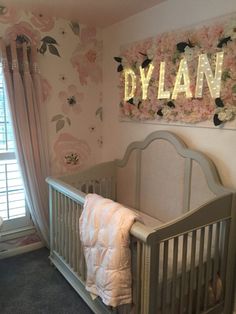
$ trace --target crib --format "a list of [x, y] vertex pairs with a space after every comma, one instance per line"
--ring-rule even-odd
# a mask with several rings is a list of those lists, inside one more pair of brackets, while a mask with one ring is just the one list
[[[58, 178], [47, 177], [50, 195], [50, 260], [91, 308], [94, 313], [133, 313], [137, 314], [194, 313], [232, 313], [234, 285], [236, 224], [235, 211], [235, 191], [225, 188], [221, 183], [215, 166], [204, 154], [188, 149], [182, 140], [173, 133], [166, 131], [156, 131], [148, 136], [145, 140], [133, 143], [128, 146], [123, 159], [99, 164], [74, 174]], [[86, 193], [96, 193], [119, 202], [140, 212], [144, 222], [134, 222], [130, 232], [130, 244], [132, 260], [132, 284], [133, 304], [116, 308], [105, 306], [99, 298], [93, 299], [85, 289], [86, 266], [79, 237], [79, 218], [82, 211]]]

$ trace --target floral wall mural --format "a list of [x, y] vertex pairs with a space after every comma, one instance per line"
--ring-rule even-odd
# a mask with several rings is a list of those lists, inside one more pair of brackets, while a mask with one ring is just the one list
[[36, 10], [32, 11], [20, 11], [12, 7], [0, 6], [0, 23], [1, 27], [0, 34], [6, 42], [13, 40], [20, 42], [33, 42], [38, 48], [38, 56], [42, 81], [44, 102], [47, 112], [49, 142], [51, 158], [51, 174], [62, 174], [74, 171], [98, 162], [102, 144], [101, 126], [102, 120], [102, 99], [101, 95], [102, 73], [102, 44], [100, 31], [94, 27], [82, 25], [77, 21], [71, 21], [54, 17]]
[[[102, 75], [102, 44], [100, 31], [96, 28], [81, 24], [77, 21], [71, 21], [48, 15], [39, 11], [17, 10], [13, 7], [5, 7], [0, 5], [0, 35], [7, 42], [14, 40], [21, 42], [32, 42], [38, 47], [38, 60], [42, 81], [44, 106], [47, 114], [47, 124], [48, 140], [50, 149], [51, 175], [58, 175], [73, 172], [98, 162], [100, 158], [102, 146], [102, 136], [101, 132], [102, 122], [102, 97], [101, 93]], [[39, 237], [35, 234], [1, 243], [2, 251], [39, 241]]]
[[[146, 120], [158, 122], [179, 122], [193, 124], [198, 122], [209, 121], [209, 126], [222, 126], [229, 121], [235, 119], [236, 113], [236, 15], [232, 15], [207, 25], [186, 30], [175, 31], [167, 33], [122, 47], [120, 55], [114, 57], [120, 77], [120, 93], [121, 97], [120, 108], [121, 117], [133, 120]], [[207, 65], [206, 71], [202, 62], [203, 72], [203, 87], [197, 77], [201, 75], [199, 68], [201, 55]], [[219, 87], [221, 93], [215, 97], [210, 87], [214, 90]], [[176, 85], [180, 88], [177, 97], [174, 97]], [[202, 93], [198, 97], [196, 89], [202, 87]], [[143, 95], [146, 83], [147, 97]], [[131, 96], [127, 98], [124, 97], [126, 91]], [[220, 76], [217, 82], [217, 66]], [[180, 81], [176, 83], [180, 71]], [[207, 70], [210, 74], [206, 80]], [[220, 64], [220, 57], [223, 63]]]

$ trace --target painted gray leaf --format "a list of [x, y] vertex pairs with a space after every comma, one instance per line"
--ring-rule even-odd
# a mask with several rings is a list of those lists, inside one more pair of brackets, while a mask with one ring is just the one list
[[96, 110], [96, 116], [99, 116], [100, 120], [103, 121], [103, 109], [104, 108], [100, 107]]
[[45, 36], [45, 37], [41, 39], [41, 41], [46, 43], [49, 44], [54, 44], [58, 45], [58, 44], [55, 39], [50, 36]]
[[63, 118], [64, 116], [62, 114], [58, 114], [54, 116], [51, 121], [53, 122]]
[[47, 46], [45, 42], [44, 41], [38, 51], [39, 51], [39, 54], [40, 52], [43, 56], [45, 52], [46, 52], [47, 48]]
[[51, 44], [48, 45], [48, 46], [50, 53], [59, 57], [60, 57], [60, 55], [57, 48], [53, 45]]
[[80, 27], [78, 22], [73, 22], [72, 20], [70, 24], [69, 24], [72, 30], [75, 35], [79, 36], [80, 32]]
[[66, 118], [67, 122], [70, 127], [71, 125], [71, 121], [67, 116]]
[[64, 126], [65, 125], [65, 121], [63, 120], [58, 120], [56, 124], [56, 132], [60, 131]]
[[4, 10], [5, 12], [6, 7], [1, 5], [0, 6], [0, 15], [4, 15], [5, 14]]

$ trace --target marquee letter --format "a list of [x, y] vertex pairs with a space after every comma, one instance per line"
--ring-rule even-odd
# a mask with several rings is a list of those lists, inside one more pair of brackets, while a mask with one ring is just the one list
[[203, 87], [203, 80], [204, 74], [205, 74], [210, 92], [212, 98], [216, 98], [220, 97], [221, 82], [222, 68], [223, 62], [224, 52], [217, 52], [216, 55], [216, 59], [215, 74], [214, 78], [207, 56], [207, 54], [200, 54], [198, 64], [197, 77], [195, 95], [196, 98], [200, 98], [202, 97]]
[[164, 87], [165, 71], [165, 62], [161, 62], [160, 65], [159, 76], [158, 93], [158, 99], [169, 99], [170, 97], [170, 91], [164, 91]]
[[133, 70], [129, 68], [125, 68], [127, 69], [124, 69], [125, 83], [125, 91], [124, 100], [126, 101], [134, 97], [134, 96], [136, 89], [136, 76]]
[[[179, 92], [185, 92], [187, 98], [191, 98], [192, 96], [192, 94], [190, 88], [190, 82], [188, 68], [187, 62], [185, 58], [183, 58], [180, 62], [180, 63], [176, 79], [172, 96], [172, 99], [176, 99]], [[183, 77], [183, 84], [181, 84], [182, 79]]]
[[142, 86], [142, 98], [143, 100], [147, 99], [147, 93], [149, 84], [154, 67], [150, 62], [149, 66], [146, 77], [145, 74], [145, 68], [144, 70], [141, 66], [139, 67], [140, 71], [141, 80]]

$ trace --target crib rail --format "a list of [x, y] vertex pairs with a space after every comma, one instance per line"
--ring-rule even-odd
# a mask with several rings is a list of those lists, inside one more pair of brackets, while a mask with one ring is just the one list
[[[140, 314], [157, 314], [214, 313], [220, 313], [223, 307], [227, 288], [226, 270], [228, 252], [227, 251], [230, 234], [231, 219], [230, 212], [232, 204], [232, 195], [228, 194], [220, 197], [216, 202], [210, 202], [194, 212], [186, 214], [181, 218], [164, 225], [156, 229], [149, 228], [136, 221], [131, 230], [132, 271], [133, 275], [133, 299], [135, 311], [131, 313]], [[50, 259], [90, 306], [95, 313], [129, 313], [126, 307], [114, 309], [105, 306], [98, 299], [94, 302], [84, 288], [86, 279], [86, 267], [79, 235], [79, 219], [85, 199], [85, 192], [100, 192], [106, 197], [112, 198], [111, 177], [95, 180], [86, 180], [80, 186], [83, 192], [60, 180], [50, 178], [46, 179], [50, 187], [50, 222], [51, 247]], [[206, 217], [204, 207], [207, 213]]]
[[226, 268], [229, 273], [228, 258], [228, 244], [230, 240], [230, 230], [232, 219], [231, 215], [232, 195], [227, 194], [208, 204], [192, 213], [188, 213], [183, 217], [160, 227], [153, 233], [149, 236], [150, 250], [150, 257], [152, 269], [146, 270], [152, 274], [146, 288], [150, 291], [149, 302], [144, 310], [145, 313], [160, 313], [183, 314], [221, 312], [223, 308], [227, 289]]
[[[85, 300], [96, 313], [128, 313], [127, 307], [122, 306], [116, 310], [97, 303], [95, 307], [89, 295], [84, 292], [84, 287], [86, 279], [86, 267], [79, 235], [79, 219], [85, 199], [85, 193], [80, 191], [66, 183], [60, 180], [51, 178], [47, 178], [47, 183], [49, 184], [50, 200], [50, 259], [66, 278]], [[134, 247], [132, 251], [136, 253], [132, 256], [133, 270], [138, 275], [132, 278], [135, 278], [135, 288], [133, 291], [133, 298], [135, 305], [136, 313], [142, 313], [143, 304], [145, 304], [146, 298], [142, 290], [142, 281], [147, 273], [143, 269], [143, 264], [147, 263], [148, 258], [146, 242], [149, 236], [154, 230], [149, 228], [138, 222], [131, 228], [131, 242]], [[105, 178], [100, 180], [101, 184], [98, 188], [98, 181], [94, 182], [90, 180], [81, 184], [80, 187], [86, 192], [96, 192], [97, 187], [104, 197], [111, 197], [112, 189], [106, 189]], [[111, 183], [111, 178], [107, 178], [108, 182]], [[71, 274], [73, 274], [73, 278], [71, 280]]]

